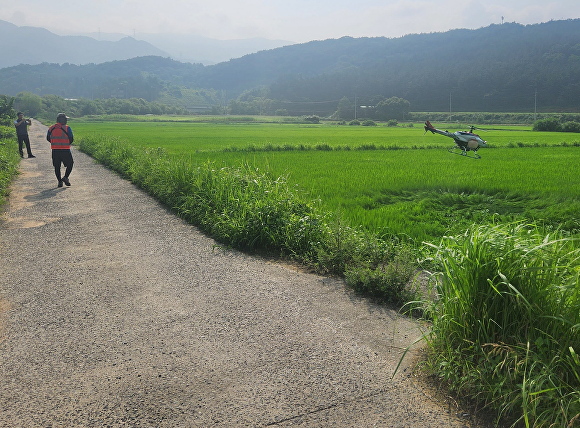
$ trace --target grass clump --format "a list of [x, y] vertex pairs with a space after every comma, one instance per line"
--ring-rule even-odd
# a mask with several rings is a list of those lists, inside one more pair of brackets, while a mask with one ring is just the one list
[[278, 251], [282, 253], [296, 255], [310, 252], [314, 243], [320, 240], [319, 220], [311, 205], [302, 200], [298, 194], [291, 191], [283, 177], [275, 178], [247, 166], [237, 168], [225, 167], [219, 168], [210, 162], [194, 167], [187, 182], [189, 185], [180, 198], [179, 213], [191, 222], [198, 225], [220, 241], [241, 249], [250, 250]]
[[415, 263], [413, 253], [409, 247], [402, 246], [397, 248], [397, 252], [388, 257], [382, 257], [383, 261], [376, 266], [360, 265], [345, 270], [345, 277], [346, 283], [356, 291], [375, 298], [387, 303], [392, 303], [400, 305], [404, 304], [414, 299], [417, 294], [417, 290], [413, 290], [409, 288], [409, 282], [416, 273]]
[[580, 349], [580, 249], [577, 240], [556, 232], [547, 235], [535, 228], [519, 224], [473, 227], [463, 235], [443, 238], [435, 248], [435, 262], [441, 266], [441, 272], [433, 276], [436, 299], [426, 306], [434, 324], [426, 336], [431, 352], [428, 366], [460, 395], [470, 397], [497, 413], [498, 417], [512, 422], [514, 426], [572, 426], [580, 420], [580, 360], [577, 353]]

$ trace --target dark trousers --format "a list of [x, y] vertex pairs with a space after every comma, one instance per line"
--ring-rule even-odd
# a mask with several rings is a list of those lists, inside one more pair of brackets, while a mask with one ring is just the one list
[[62, 181], [61, 170], [61, 164], [63, 164], [66, 168], [64, 177], [68, 178], [73, 168], [73, 163], [74, 165], [72, 154], [70, 150], [65, 150], [57, 149], [52, 151], [52, 159], [53, 165], [55, 169], [55, 174], [58, 181]]
[[27, 134], [25, 135], [17, 135], [20, 156], [23, 157], [23, 146], [25, 145], [26, 147], [28, 156], [32, 156], [32, 154], [30, 144], [29, 136]]

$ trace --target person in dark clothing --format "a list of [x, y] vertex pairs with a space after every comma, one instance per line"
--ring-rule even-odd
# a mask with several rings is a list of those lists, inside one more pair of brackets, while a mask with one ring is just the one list
[[[70, 148], [74, 140], [72, 129], [67, 124], [68, 117], [63, 113], [59, 113], [57, 117], [57, 123], [51, 126], [47, 132], [46, 139], [51, 143], [52, 155], [52, 160], [58, 182], [58, 187], [62, 187], [63, 183], [67, 186], [71, 185], [69, 177], [74, 165], [72, 154]], [[66, 167], [65, 176], [61, 176], [61, 163]]]
[[28, 128], [31, 124], [31, 119], [24, 119], [24, 116], [22, 112], [18, 112], [17, 115], [18, 119], [14, 121], [14, 125], [16, 129], [20, 157], [24, 157], [23, 149], [25, 144], [27, 150], [28, 158], [35, 158], [31, 151], [30, 142], [28, 132]]

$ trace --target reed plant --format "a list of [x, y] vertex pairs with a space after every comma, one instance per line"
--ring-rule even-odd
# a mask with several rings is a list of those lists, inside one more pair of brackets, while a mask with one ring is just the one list
[[468, 396], [497, 412], [498, 417], [511, 421], [514, 426], [543, 426], [572, 427], [580, 418], [580, 361], [577, 353], [580, 349], [580, 247], [577, 239], [566, 237], [557, 231], [547, 234], [536, 227], [515, 222], [515, 224], [471, 227], [464, 235], [443, 237], [438, 245], [433, 245], [435, 263], [442, 269], [432, 277], [436, 299], [426, 302], [425, 308], [432, 320], [432, 327], [426, 336], [431, 351], [429, 365], [433, 371], [461, 395]]

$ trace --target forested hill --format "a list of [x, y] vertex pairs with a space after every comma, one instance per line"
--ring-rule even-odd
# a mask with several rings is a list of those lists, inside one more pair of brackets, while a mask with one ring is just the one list
[[357, 100], [361, 105], [372, 105], [376, 100], [396, 96], [409, 100], [414, 111], [533, 111], [536, 105], [538, 111], [580, 111], [580, 19], [529, 25], [507, 23], [474, 30], [455, 30], [443, 33], [409, 35], [399, 38], [345, 38], [312, 42], [259, 52], [212, 66], [186, 64], [160, 57], [148, 57], [83, 66], [47, 64], [0, 69], [0, 93], [13, 95], [23, 90], [42, 94], [51, 93], [65, 97], [141, 97], [152, 101], [168, 92], [179, 94], [179, 88], [215, 89], [222, 99], [232, 99], [245, 92], [244, 97], [254, 96], [289, 102], [312, 102], [337, 101], [344, 97]]
[[254, 54], [209, 67], [203, 81], [203, 85], [236, 91], [265, 82], [269, 84], [268, 98], [293, 101], [308, 100], [318, 101], [357, 97], [360, 104], [372, 104], [374, 98], [396, 96], [410, 100], [412, 111], [448, 111], [450, 107], [455, 111], [486, 111], [491, 110], [530, 111], [537, 100], [539, 108], [555, 111], [566, 109], [580, 109], [580, 20], [576, 19], [524, 26], [517, 24], [492, 25], [478, 30], [455, 30], [443, 33], [410, 35], [396, 39], [378, 38], [343, 38], [336, 40], [317, 41]]

